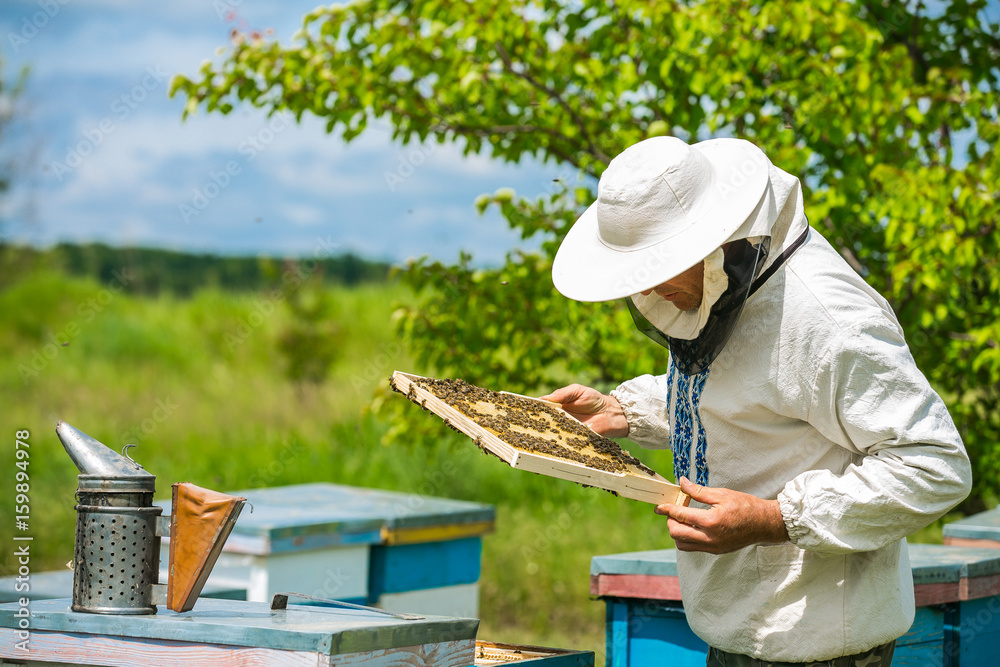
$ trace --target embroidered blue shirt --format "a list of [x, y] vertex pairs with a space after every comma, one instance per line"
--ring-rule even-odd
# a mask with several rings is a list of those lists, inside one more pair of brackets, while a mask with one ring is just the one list
[[701, 485], [707, 485], [709, 473], [706, 457], [707, 441], [698, 411], [701, 395], [710, 366], [695, 375], [686, 375], [679, 371], [671, 359], [668, 372], [667, 404], [671, 423], [670, 445], [673, 453], [674, 469], [674, 477], [679, 480], [682, 475]]

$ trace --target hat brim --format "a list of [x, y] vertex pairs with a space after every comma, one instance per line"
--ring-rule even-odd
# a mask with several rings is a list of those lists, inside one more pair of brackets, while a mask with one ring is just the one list
[[569, 231], [556, 254], [552, 270], [553, 282], [557, 290], [570, 299], [587, 302], [607, 301], [625, 297], [649, 289], [669, 280], [695, 265], [724, 243], [747, 219], [756, 208], [765, 192], [769, 176], [769, 161], [760, 149], [744, 139], [710, 139], [691, 146], [711, 162], [716, 171], [717, 178], [712, 195], [712, 205], [684, 231], [671, 238], [641, 249], [624, 251], [608, 247], [599, 238], [596, 202], [589, 207]]

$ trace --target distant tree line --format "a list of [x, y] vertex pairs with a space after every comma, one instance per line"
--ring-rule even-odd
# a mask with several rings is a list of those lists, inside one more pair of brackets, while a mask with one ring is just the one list
[[[118, 275], [127, 274], [126, 291], [135, 294], [154, 295], [164, 292], [188, 297], [199, 288], [213, 287], [235, 291], [252, 291], [271, 288], [281, 281], [282, 274], [294, 260], [266, 257], [228, 256], [197, 254], [150, 248], [119, 248], [97, 243], [81, 245], [63, 243], [48, 249], [21, 248], [16, 251], [22, 263], [41, 264], [71, 275], [91, 277], [103, 283], [111, 281]], [[328, 284], [356, 285], [361, 283], [387, 280], [390, 264], [383, 262], [372, 261], [347, 253], [340, 256], [308, 259], [310, 273]]]

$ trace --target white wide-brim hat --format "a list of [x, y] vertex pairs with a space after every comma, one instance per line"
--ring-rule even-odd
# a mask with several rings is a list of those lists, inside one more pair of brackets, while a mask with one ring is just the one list
[[600, 179], [597, 199], [573, 225], [560, 247], [553, 262], [553, 281], [557, 290], [567, 297], [579, 301], [604, 301], [625, 297], [655, 287], [693, 266], [724, 244], [759, 205], [768, 184], [769, 161], [761, 150], [746, 140], [722, 138], [690, 145], [675, 137], [657, 137], [638, 142], [614, 158]]

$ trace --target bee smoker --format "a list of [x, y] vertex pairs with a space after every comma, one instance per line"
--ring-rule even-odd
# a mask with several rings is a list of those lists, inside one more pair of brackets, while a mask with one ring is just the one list
[[[246, 499], [232, 497], [185, 483], [173, 485], [173, 499], [170, 517], [161, 517], [162, 508], [153, 504], [156, 477], [126, 455], [128, 444], [120, 455], [93, 438], [60, 420], [55, 431], [79, 471], [76, 508], [77, 516], [73, 565], [74, 579], [71, 610], [78, 612], [130, 615], [156, 614], [156, 604], [165, 604], [174, 611], [186, 611], [192, 608]], [[187, 547], [178, 550], [171, 544], [168, 583], [158, 583], [161, 536], [172, 535], [174, 542]]]
[[76, 538], [73, 564], [74, 576], [72, 611], [111, 614], [152, 614], [157, 611], [152, 599], [153, 587], [158, 578], [160, 541], [156, 523], [163, 509], [152, 504], [156, 478], [128, 457], [118, 454], [96, 440], [64, 422], [59, 422], [56, 431], [64, 447], [81, 473], [78, 477]]

